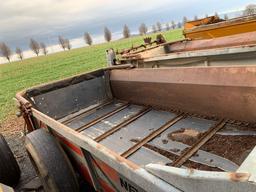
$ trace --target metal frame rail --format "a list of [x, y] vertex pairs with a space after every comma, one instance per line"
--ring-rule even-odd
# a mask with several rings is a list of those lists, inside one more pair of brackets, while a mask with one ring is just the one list
[[150, 107], [146, 107], [144, 108], [134, 115], [122, 122], [123, 123], [118, 124], [112, 128], [101, 135], [94, 139], [96, 142], [100, 142], [101, 141], [110, 135], [119, 130], [125, 126], [136, 120], [151, 110], [151, 108]]
[[208, 141], [211, 139], [214, 134], [224, 127], [227, 122], [227, 120], [223, 120], [223, 119], [218, 122], [205, 133], [202, 137], [187, 150], [172, 163], [171, 165], [176, 167], [180, 167], [193, 155]]
[[140, 141], [123, 153], [120, 155], [125, 158], [126, 158], [133, 154], [135, 152], [142, 147], [142, 146], [158, 136], [159, 135], [166, 130], [171, 126], [173, 125], [185, 117], [183, 114], [181, 114], [179, 115], [167, 122], [162, 126], [148, 135]]
[[101, 104], [89, 109], [82, 112], [74, 116], [69, 119], [64, 120], [62, 123], [63, 124], [67, 124], [71, 122], [80, 118], [81, 116], [93, 111], [97, 110], [103, 107], [112, 103], [113, 103], [113, 100], [106, 102]]
[[129, 103], [125, 103], [123, 104], [117, 108], [112, 111], [109, 112], [105, 114], [104, 115], [97, 118], [76, 129], [76, 131], [80, 132], [94, 125], [107, 118], [113, 115], [126, 108], [130, 105]]
[[[172, 166], [179, 167], [181, 166], [192, 156], [217, 132], [224, 127], [228, 120], [222, 119], [213, 126], [195, 143], [177, 158], [172, 164]], [[151, 133], [138, 142], [130, 148], [121, 154], [122, 157], [127, 158], [138, 150], [144, 145], [151, 141], [170, 127], [175, 124], [186, 116], [183, 112], [167, 122], [159, 128], [155, 130]], [[151, 110], [151, 107], [145, 107], [134, 115], [130, 117], [122, 122], [116, 125], [109, 130], [94, 139], [97, 142], [99, 142], [136, 120]], [[122, 105], [115, 109], [95, 119], [76, 129], [76, 130], [80, 132], [88, 128], [109, 117], [115, 114], [128, 107], [131, 104], [127, 103], [122, 103]], [[111, 103], [114, 101], [103, 103], [103, 104], [95, 107], [75, 116], [71, 119], [64, 121], [66, 122], [70, 122], [78, 118], [83, 114], [101, 108], [106, 105]]]

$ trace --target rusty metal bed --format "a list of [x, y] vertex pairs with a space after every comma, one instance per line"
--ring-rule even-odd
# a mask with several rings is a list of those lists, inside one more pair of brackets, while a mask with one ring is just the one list
[[[31, 117], [32, 125], [38, 127], [42, 125], [52, 131], [54, 135], [62, 141], [67, 139], [64, 143], [76, 160], [88, 167], [83, 159], [84, 148], [99, 162], [104, 162], [124, 176], [141, 187], [148, 191], [168, 191], [163, 182], [153, 176], [159, 177], [168, 183], [182, 190], [187, 188], [183, 186], [182, 181], [192, 178], [191, 184], [197, 181], [201, 181], [200, 190], [204, 188], [203, 183], [208, 182], [209, 187], [218, 180], [234, 188], [233, 182], [239, 181], [251, 190], [255, 187], [247, 181], [254, 178], [254, 172], [248, 173], [255, 151], [256, 139], [255, 112], [255, 66], [249, 66], [245, 67], [214, 67], [144, 69], [100, 70], [28, 90], [21, 96], [17, 95], [18, 100], [26, 102], [29, 100], [32, 107], [33, 119]], [[177, 177], [182, 182], [176, 183], [171, 180]], [[198, 187], [192, 187], [195, 192]], [[188, 172], [192, 167], [193, 173]], [[244, 186], [239, 185], [239, 190]], [[108, 169], [107, 174], [112, 173]], [[139, 183], [136, 179], [143, 181]]]

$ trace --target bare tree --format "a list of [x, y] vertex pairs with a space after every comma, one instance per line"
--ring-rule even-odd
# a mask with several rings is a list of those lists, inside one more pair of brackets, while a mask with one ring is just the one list
[[47, 55], [48, 51], [46, 46], [42, 41], [40, 44], [40, 47], [44, 55]]
[[228, 20], [229, 19], [227, 14], [225, 14], [224, 17], [225, 20]]
[[61, 36], [59, 36], [58, 39], [59, 39], [59, 43], [62, 49], [65, 50], [66, 48], [65, 42], [65, 38]]
[[256, 4], [251, 4], [247, 5], [243, 13], [243, 15], [247, 16], [251, 15], [256, 14]]
[[174, 21], [171, 21], [172, 29], [175, 29], [176, 27], [176, 25]]
[[166, 23], [166, 30], [169, 31], [170, 29], [170, 24], [168, 23]]
[[1, 55], [4, 57], [10, 62], [10, 58], [12, 54], [12, 52], [8, 45], [7, 45], [4, 43], [0, 43], [0, 47]]
[[110, 42], [112, 38], [112, 34], [110, 30], [106, 27], [104, 29], [104, 37], [107, 42]]
[[205, 14], [205, 18], [209, 17], [208, 14]]
[[155, 33], [157, 32], [156, 27], [154, 24], [152, 27], [152, 32]]
[[198, 16], [196, 14], [194, 17], [194, 20], [198, 20]]
[[218, 13], [216, 11], [214, 15], [215, 17], [219, 17]]
[[184, 16], [183, 19], [183, 25], [185, 25], [185, 24], [188, 20], [186, 16]]
[[29, 45], [32, 51], [38, 56], [40, 51], [40, 47], [39, 43], [35, 40], [34, 39], [30, 39], [30, 45]]
[[65, 39], [65, 46], [69, 51], [72, 47], [72, 46], [69, 40], [70, 39]]
[[89, 45], [89, 46], [92, 45], [93, 42], [91, 36], [87, 31], [84, 35], [84, 37], [85, 43]]
[[162, 26], [160, 22], [157, 22], [156, 24], [157, 28], [157, 32], [158, 30], [159, 32], [162, 31]]
[[19, 59], [22, 60], [23, 60], [24, 56], [23, 55], [23, 50], [22, 52], [21, 48], [17, 47], [16, 49], [16, 53]]
[[130, 30], [127, 25], [124, 25], [123, 30], [123, 37], [125, 38], [129, 38], [130, 36]]
[[139, 31], [140, 35], [145, 35], [147, 32], [148, 31], [147, 26], [143, 23], [142, 23], [139, 28]]

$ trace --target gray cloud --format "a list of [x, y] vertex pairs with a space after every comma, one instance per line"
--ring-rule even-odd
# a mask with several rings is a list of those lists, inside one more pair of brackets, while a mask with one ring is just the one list
[[43, 40], [56, 37], [59, 33], [72, 38], [76, 37], [80, 34], [87, 30], [93, 33], [99, 33], [102, 29], [104, 25], [110, 26], [114, 30], [120, 29], [124, 23], [128, 23], [131, 27], [135, 28], [140, 22], [152, 23], [158, 20], [165, 21], [182, 18], [183, 14], [191, 17], [196, 14], [214, 13], [216, 11], [222, 11], [234, 8], [240, 7], [250, 2], [246, 0], [229, 0], [227, 1], [213, 0], [206, 1], [202, 0], [190, 0], [189, 2], [185, 0], [128, 0], [55, 0], [1, 0], [0, 13], [0, 40], [9, 43], [12, 47], [16, 46], [23, 46], [28, 41], [30, 37], [38, 38], [39, 40]]

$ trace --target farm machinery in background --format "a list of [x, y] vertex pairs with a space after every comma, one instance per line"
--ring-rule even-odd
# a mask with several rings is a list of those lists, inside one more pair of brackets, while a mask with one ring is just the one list
[[156, 40], [152, 42], [150, 38], [145, 38], [145, 44], [127, 49], [118, 52], [119, 64], [125, 64], [130, 63], [135, 65], [138, 67], [155, 67], [202, 66], [242, 65], [250, 65], [255, 64], [256, 58], [256, 15], [226, 20], [222, 20], [215, 16], [193, 21], [187, 22], [183, 30], [184, 38], [178, 41], [170, 42], [166, 42], [159, 34]]

